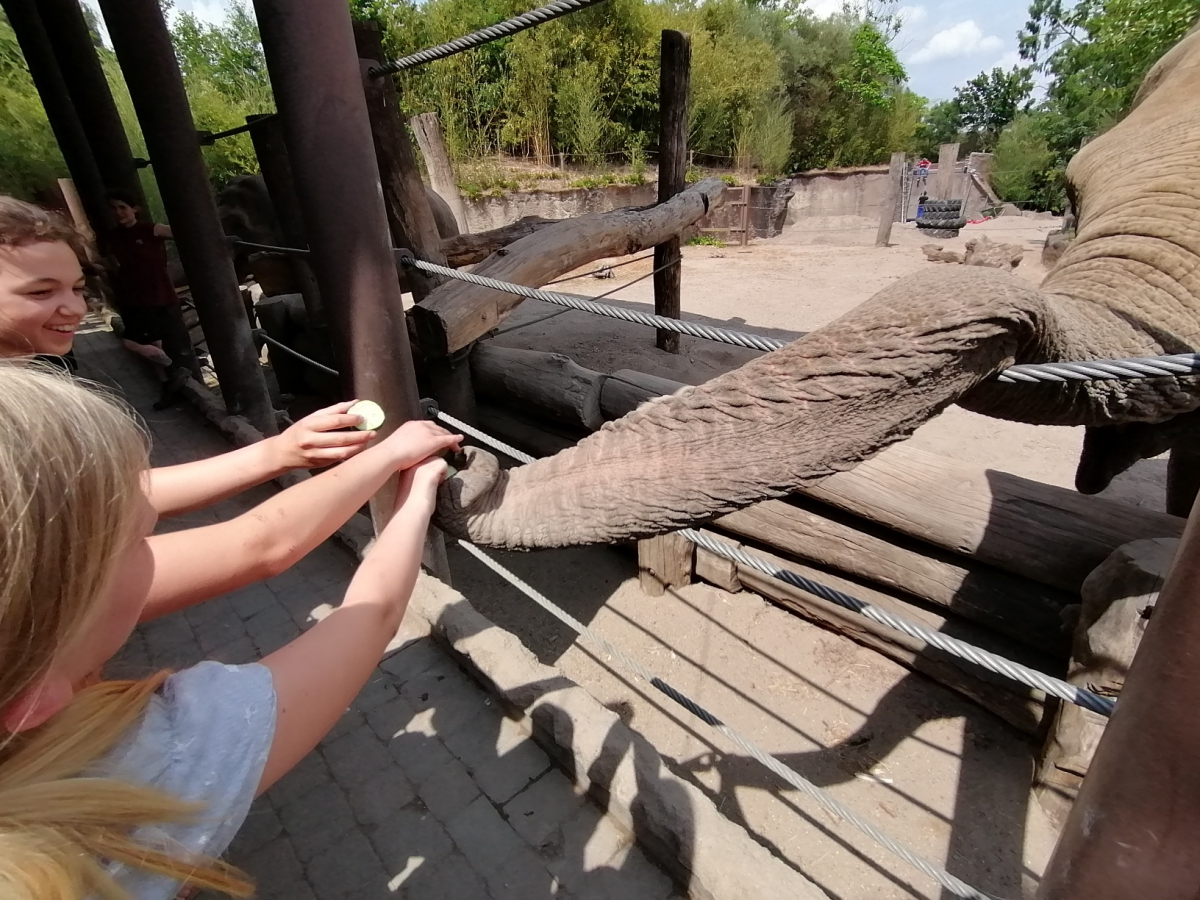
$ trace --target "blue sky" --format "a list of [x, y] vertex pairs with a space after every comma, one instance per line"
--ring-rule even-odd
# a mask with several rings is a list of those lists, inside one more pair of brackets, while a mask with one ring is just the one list
[[[899, 9], [905, 24], [894, 45], [909, 74], [911, 89], [932, 100], [950, 98], [955, 88], [982, 71], [998, 66], [1007, 70], [1018, 62], [1016, 34], [1025, 21], [1030, 0], [899, 0]], [[175, 0], [175, 10], [191, 12], [208, 21], [220, 22], [224, 17], [229, 0]], [[843, 0], [807, 0], [809, 7], [820, 16], [841, 10]], [[530, 0], [530, 6], [538, 5], [537, 0]], [[84, 1], [95, 8], [94, 0]]]

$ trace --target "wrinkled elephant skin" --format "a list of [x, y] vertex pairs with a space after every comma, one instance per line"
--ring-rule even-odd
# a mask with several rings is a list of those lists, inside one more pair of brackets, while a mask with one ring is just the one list
[[[503, 472], [475, 451], [467, 467], [443, 486], [437, 516], [443, 529], [484, 545], [521, 549], [628, 540], [686, 526], [819, 481], [909, 437], [915, 429], [953, 403], [987, 415], [1036, 424], [1104, 426], [1161, 422], [1200, 406], [1197, 378], [1031, 385], [995, 383], [996, 372], [1015, 363], [1095, 359], [1190, 352], [1200, 344], [1200, 35], [1195, 30], [1152, 69], [1128, 118], [1078, 152], [1067, 173], [1079, 201], [1078, 236], [1039, 288], [1000, 270], [964, 266], [938, 267], [900, 280], [843, 317], [787, 346], [698, 387], [650, 403], [556, 456]], [[1092, 459], [1086, 481], [1091, 490], [1111, 476], [1110, 466]]]

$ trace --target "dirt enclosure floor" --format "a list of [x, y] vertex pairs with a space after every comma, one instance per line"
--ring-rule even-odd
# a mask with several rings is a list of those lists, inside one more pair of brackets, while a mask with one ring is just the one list
[[[748, 592], [730, 594], [700, 583], [655, 599], [639, 591], [632, 556], [608, 547], [496, 556], [505, 564], [695, 699], [896, 838], [993, 897], [1031, 897], [1054, 845], [1055, 831], [1029, 794], [1034, 749], [1029, 740], [960, 696], [840, 636], [822, 630]], [[466, 554], [452, 550], [455, 585], [484, 613], [519, 636], [543, 661], [555, 663], [649, 738], [678, 773], [707, 791], [724, 813], [837, 900], [943, 897], [938, 886], [780, 782], [698, 721], [647, 687], [613, 673], [605, 660]], [[724, 323], [784, 338], [824, 325], [905, 274], [929, 267], [914, 225], [896, 225], [889, 248], [873, 247], [876, 221], [852, 217], [803, 220], [775, 239], [743, 247], [685, 247], [682, 275], [685, 318]], [[685, 337], [678, 357], [656, 351], [648, 329], [573, 311], [533, 325], [556, 308], [528, 300], [502, 327], [532, 323], [495, 338], [500, 345], [563, 352], [583, 365], [608, 373], [625, 367], [696, 384], [754, 357], [754, 353]], [[914, 436], [916, 445], [944, 455], [1058, 485], [1071, 486], [1083, 429], [1035, 427], [990, 420], [953, 407]], [[1029, 251], [1014, 276], [1038, 283], [1045, 273], [1039, 259], [1043, 239], [1059, 222], [1013, 217], [970, 226], [943, 246], [958, 250], [974, 235], [1025, 245]], [[1165, 460], [1149, 460], [1118, 480], [1106, 496], [1162, 510]], [[615, 270], [612, 281], [584, 275], [560, 288], [593, 296], [650, 271], [649, 260]], [[648, 279], [606, 301], [652, 310], [652, 285]]]

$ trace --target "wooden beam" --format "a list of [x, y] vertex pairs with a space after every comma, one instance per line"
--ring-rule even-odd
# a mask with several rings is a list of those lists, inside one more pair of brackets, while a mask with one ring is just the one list
[[948, 143], [940, 145], [936, 175], [931, 199], [952, 199], [954, 174], [960, 148], [960, 143]]
[[592, 431], [598, 430], [604, 422], [600, 406], [601, 387], [605, 379], [600, 373], [581, 367], [564, 355], [537, 351], [498, 347], [485, 343], [476, 346], [471, 355], [472, 378], [478, 395], [503, 403], [514, 404], [536, 414], [547, 415], [556, 420]]
[[[658, 174], [658, 203], [665, 203], [686, 188], [688, 112], [691, 49], [689, 36], [678, 31], [664, 30], [661, 34], [660, 61], [660, 128]], [[655, 314], [679, 319], [681, 312], [681, 248], [678, 232], [654, 248], [654, 280]], [[656, 347], [670, 353], [679, 353], [680, 337], [678, 333], [656, 329]]]
[[461, 233], [465, 234], [469, 231], [465, 207], [457, 183], [438, 117], [437, 112], [426, 112], [413, 117], [409, 120], [428, 171], [432, 189], [449, 205]]
[[[847, 637], [962, 694], [1025, 733], [1036, 734], [1046, 712], [1039, 693], [959, 661], [916, 640], [754, 570], [738, 564], [738, 580], [745, 587], [826, 628]], [[947, 619], [888, 594], [790, 560], [785, 560], [755, 548], [754, 553], [803, 575], [853, 595], [880, 608], [975, 644], [1009, 658], [1061, 676], [1054, 663], [979, 626]]]
[[692, 583], [694, 544], [677, 534], [667, 533], [638, 542], [639, 583], [643, 592], [652, 597], [663, 596], [668, 588], [685, 586]]
[[925, 600], [1057, 658], [1066, 659], [1070, 646], [1070, 635], [1063, 625], [1062, 610], [1078, 601], [1078, 597], [928, 545], [905, 540], [898, 535], [855, 518], [839, 514], [804, 498], [795, 498], [799, 506], [780, 501], [767, 501], [714, 520], [716, 527], [781, 550], [806, 561]]
[[632, 411], [648, 400], [673, 393], [687, 385], [664, 378], [630, 370], [617, 370], [604, 381], [601, 392], [601, 409], [606, 420], [618, 419]]
[[564, 220], [543, 218], [536, 216], [527, 216], [509, 225], [475, 234], [462, 234], [442, 240], [442, 250], [450, 267], [458, 268], [479, 263], [500, 249], [520, 239], [528, 236], [548, 226], [557, 224]]
[[890, 238], [893, 222], [897, 220], [897, 216], [902, 195], [902, 186], [907, 157], [905, 151], [899, 151], [892, 154], [889, 167], [889, 198], [883, 205], [880, 216], [880, 220], [875, 243], [875, 247], [886, 247]]
[[[722, 202], [726, 185], [718, 179], [708, 179], [692, 186], [666, 203], [645, 209], [627, 208], [566, 220], [516, 241], [482, 262], [474, 271], [478, 274], [524, 285], [538, 286], [597, 259], [634, 254], [654, 246], [696, 221]], [[461, 349], [497, 326], [522, 301], [520, 297], [454, 281], [444, 285], [411, 310], [423, 351], [430, 355], [443, 355]]]

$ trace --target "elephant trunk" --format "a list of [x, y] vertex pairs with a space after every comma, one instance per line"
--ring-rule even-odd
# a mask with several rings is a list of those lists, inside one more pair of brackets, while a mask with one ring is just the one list
[[848, 315], [790, 345], [705, 384], [652, 402], [556, 456], [502, 473], [487, 455], [473, 454], [469, 466], [444, 485], [438, 506], [438, 523], [449, 532], [487, 546], [522, 549], [624, 541], [673, 530], [788, 492], [849, 468], [899, 440], [1004, 367], [1040, 348], [1046, 316], [1044, 299], [1036, 289], [993, 269], [964, 268], [922, 274], [891, 286]]

